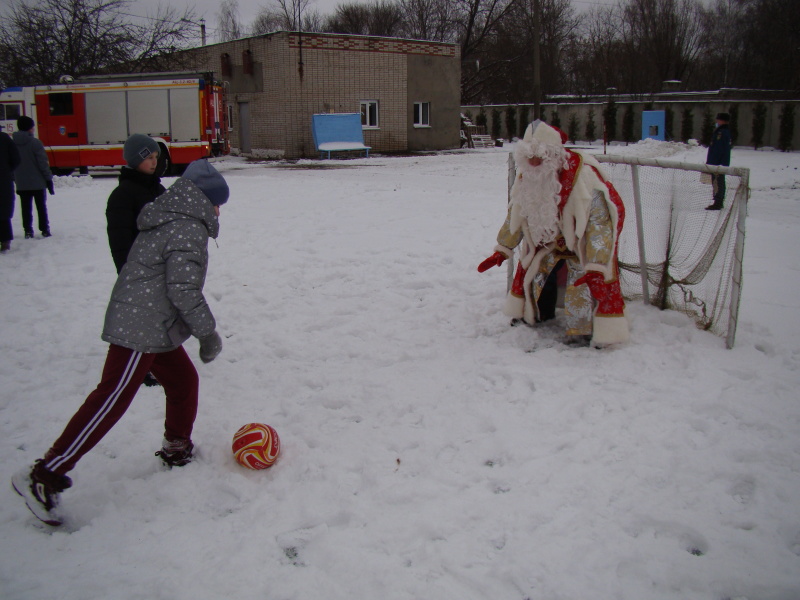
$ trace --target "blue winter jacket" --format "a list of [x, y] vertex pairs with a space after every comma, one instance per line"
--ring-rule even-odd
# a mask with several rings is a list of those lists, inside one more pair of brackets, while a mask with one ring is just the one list
[[731, 144], [731, 136], [728, 124], [721, 124], [714, 130], [711, 143], [708, 149], [706, 164], [713, 165], [730, 166]]

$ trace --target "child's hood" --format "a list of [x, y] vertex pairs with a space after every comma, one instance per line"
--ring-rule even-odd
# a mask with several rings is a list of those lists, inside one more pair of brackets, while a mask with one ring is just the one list
[[140, 230], [144, 231], [155, 228], [169, 222], [181, 220], [198, 220], [204, 224], [211, 238], [217, 238], [219, 230], [219, 222], [214, 210], [214, 207], [204, 193], [190, 180], [183, 178], [178, 178], [168, 190], [142, 209], [136, 223]]

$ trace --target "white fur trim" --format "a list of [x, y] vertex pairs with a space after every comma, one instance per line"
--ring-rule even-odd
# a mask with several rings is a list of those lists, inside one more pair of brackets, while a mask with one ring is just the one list
[[513, 256], [514, 252], [513, 250], [501, 245], [497, 245], [493, 250], [502, 254], [507, 258], [505, 259], [509, 259]]
[[628, 321], [625, 316], [621, 316], [607, 317], [595, 315], [593, 321], [593, 332], [592, 345], [603, 346], [626, 342], [630, 339]]
[[507, 295], [503, 310], [504, 314], [512, 318], [522, 318], [524, 313], [524, 308], [525, 302], [524, 298], [519, 297], [509, 293]]
[[553, 127], [538, 119], [529, 124], [523, 137], [523, 141], [530, 142], [533, 140], [537, 140], [549, 145], [562, 146], [561, 135]]
[[615, 279], [613, 270], [610, 265], [606, 264], [588, 263], [583, 267], [586, 272], [598, 272], [604, 276], [604, 281], [607, 283], [613, 282]]

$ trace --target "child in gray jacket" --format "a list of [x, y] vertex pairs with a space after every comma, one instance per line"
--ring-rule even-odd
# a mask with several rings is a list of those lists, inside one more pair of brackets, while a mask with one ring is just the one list
[[73, 469], [82, 456], [94, 447], [126, 412], [146, 374], [151, 371], [163, 386], [166, 396], [165, 432], [161, 450], [156, 453], [167, 466], [182, 466], [191, 461], [193, 447], [191, 436], [198, 405], [199, 376], [182, 345], [191, 335], [200, 340], [200, 359], [205, 363], [212, 361], [221, 352], [222, 344], [213, 315], [202, 293], [208, 264], [207, 240], [217, 237], [219, 230], [219, 207], [228, 200], [229, 190], [226, 181], [206, 159], [193, 162], [167, 191], [142, 209], [137, 221], [140, 231], [114, 286], [106, 314], [102, 337], [110, 346], [100, 382], [68, 423], [63, 433], [41, 459], [14, 475], [11, 483], [37, 518], [50, 525], [60, 525], [62, 520], [57, 511], [60, 493], [73, 484], [66, 473]]

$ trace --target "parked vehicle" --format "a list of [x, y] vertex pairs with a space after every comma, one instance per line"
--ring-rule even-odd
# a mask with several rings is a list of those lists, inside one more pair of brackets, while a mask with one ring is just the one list
[[0, 95], [0, 127], [9, 134], [16, 129], [16, 119], [22, 115], [29, 115], [36, 123], [35, 134], [45, 146], [52, 170], [58, 174], [67, 174], [79, 168], [84, 174], [89, 167], [125, 165], [121, 149], [124, 142], [131, 133], [144, 133], [159, 143], [164, 174], [179, 174], [185, 165], [199, 158], [227, 154], [230, 149], [229, 143], [225, 86], [214, 80], [212, 73], [178, 73], [174, 72], [85, 77], [77, 80], [65, 76], [60, 84], [6, 88]]

